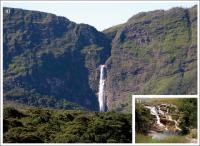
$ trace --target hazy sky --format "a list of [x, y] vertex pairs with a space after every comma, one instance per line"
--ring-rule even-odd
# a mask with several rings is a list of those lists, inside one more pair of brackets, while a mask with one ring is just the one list
[[35, 10], [52, 13], [60, 16], [64, 16], [73, 21], [77, 23], [84, 23], [89, 24], [96, 27], [100, 31], [115, 25], [120, 24], [125, 22], [131, 17], [139, 12], [143, 12], [155, 10], [160, 9], [165, 9], [165, 10], [169, 9], [173, 7], [181, 7], [188, 8], [198, 3], [196, 2], [186, 2], [182, 1], [176, 2], [178, 1], [170, 2], [129, 2], [104, 2], [68, 2], [64, 1], [60, 2], [24, 2], [26, 1], [18, 2], [10, 2], [8, 1], [3, 3], [3, 6], [9, 7], [20, 8], [31, 10]]

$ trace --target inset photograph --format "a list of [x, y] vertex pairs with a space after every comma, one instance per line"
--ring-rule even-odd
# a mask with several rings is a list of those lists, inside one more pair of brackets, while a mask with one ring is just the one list
[[198, 114], [197, 113], [197, 98], [136, 98], [135, 101], [135, 142], [138, 143], [197, 143], [198, 135], [197, 128], [198, 122], [197, 118]]

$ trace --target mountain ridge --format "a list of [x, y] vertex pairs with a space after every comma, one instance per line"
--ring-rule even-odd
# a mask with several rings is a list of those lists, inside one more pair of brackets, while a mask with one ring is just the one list
[[[30, 105], [51, 107], [58, 108], [73, 108], [69, 102], [75, 103], [92, 110], [98, 110], [98, 103], [97, 99], [99, 79], [99, 65], [106, 64], [107, 68], [106, 88], [105, 93], [108, 100], [108, 110], [113, 110], [120, 111], [129, 107], [129, 112], [131, 107], [129, 102], [132, 94], [197, 94], [197, 6], [194, 6], [188, 9], [180, 8], [173, 8], [167, 11], [157, 10], [150, 12], [142, 12], [133, 16], [125, 23], [112, 27], [100, 32], [90, 25], [84, 24], [77, 24], [64, 17], [57, 16], [53, 14], [47, 14], [42, 12], [8, 8], [4, 8], [4, 33], [3, 37], [4, 59], [4, 100], [12, 100]], [[10, 14], [5, 13], [5, 9], [11, 9]], [[58, 101], [58, 106], [53, 104]], [[17, 16], [13, 15], [17, 12]]]

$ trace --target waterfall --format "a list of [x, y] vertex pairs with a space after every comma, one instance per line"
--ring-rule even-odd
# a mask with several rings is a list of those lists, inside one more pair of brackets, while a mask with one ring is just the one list
[[179, 125], [177, 121], [172, 119], [172, 118], [169, 114], [168, 117], [169, 120], [174, 122], [175, 124], [175, 128], [180, 131], [182, 130], [177, 126]]
[[180, 131], [182, 130], [178, 127], [178, 122], [176, 120], [172, 120], [175, 122], [175, 128]]
[[104, 71], [105, 65], [101, 65], [100, 68], [100, 74], [99, 89], [98, 97], [99, 105], [99, 110], [100, 112], [104, 112], [105, 110], [105, 102], [104, 89], [105, 79], [104, 75]]
[[152, 106], [146, 106], [146, 108], [150, 109], [151, 114], [156, 116], [157, 122], [156, 122], [159, 126], [164, 127], [166, 127], [160, 122], [160, 118], [158, 112], [158, 111], [155, 106], [151, 107]]
[[163, 115], [164, 117], [165, 113], [160, 109], [160, 106], [158, 106], [158, 110], [159, 114]]
[[161, 127], [165, 127], [165, 130], [168, 131], [168, 130], [167, 126], [166, 126], [160, 122], [160, 118], [159, 114], [166, 117], [167, 120], [175, 122], [174, 123], [175, 129], [181, 131], [181, 129], [177, 126], [179, 126], [178, 122], [175, 120], [173, 120], [171, 115], [169, 115], [169, 111], [168, 107], [166, 113], [163, 112], [160, 108], [160, 107], [159, 105], [156, 109], [156, 106], [145, 106], [146, 108], [150, 110], [151, 114], [152, 115], [156, 116], [157, 122], [156, 120], [156, 124], [160, 126]]

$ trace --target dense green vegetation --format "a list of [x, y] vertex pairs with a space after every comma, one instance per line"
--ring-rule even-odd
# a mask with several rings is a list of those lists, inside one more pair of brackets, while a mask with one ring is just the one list
[[195, 128], [197, 128], [197, 121], [198, 123], [197, 116], [198, 116], [197, 111], [198, 111], [197, 108], [197, 101], [198, 100], [190, 98], [192, 99], [182, 99], [179, 104], [179, 109], [181, 113], [182, 111], [182, 117], [180, 125], [180, 127], [182, 130], [183, 134], [187, 134], [190, 133], [190, 129]]
[[146, 134], [150, 128], [152, 124], [152, 117], [150, 113], [150, 110], [147, 109], [141, 104], [136, 103], [135, 110], [135, 127], [136, 133], [142, 133]]
[[[150, 99], [144, 98], [145, 99], [141, 99], [143, 103], [136, 103], [135, 112], [135, 123], [136, 135], [135, 135], [137, 144], [138, 143], [171, 143], [181, 143], [190, 142], [191, 139], [197, 139], [197, 99], [195, 98], [167, 98]], [[150, 115], [150, 110], [144, 107], [144, 103], [148, 105], [152, 105], [166, 104], [166, 103], [175, 105], [179, 108], [177, 109], [171, 108], [170, 111], [175, 114], [175, 110], [178, 110], [180, 122], [179, 126], [181, 130], [179, 134], [181, 134], [181, 136], [174, 136], [174, 135], [161, 140], [152, 139], [152, 137], [148, 135], [148, 131], [152, 130], [153, 121], [151, 113]], [[176, 120], [177, 118], [178, 117], [174, 115]]]
[[6, 107], [3, 111], [3, 118], [4, 116], [3, 125], [3, 141], [6, 143], [132, 143], [132, 118], [131, 114], [127, 114], [112, 112], [101, 113], [95, 112], [91, 112], [76, 110], [61, 110], [41, 109], [33, 108], [20, 110], [10, 107]]

